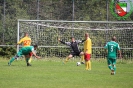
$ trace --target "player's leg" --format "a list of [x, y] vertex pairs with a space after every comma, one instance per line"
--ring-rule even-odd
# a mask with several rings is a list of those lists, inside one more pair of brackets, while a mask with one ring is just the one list
[[71, 53], [67, 58], [66, 56], [65, 63], [68, 62], [69, 59], [73, 57], [73, 55]]
[[30, 58], [28, 62], [31, 63], [32, 59], [32, 52], [29, 53]]
[[114, 73], [114, 69], [112, 65], [113, 63], [113, 59], [111, 58], [109, 58], [107, 59], [108, 67], [111, 71], [111, 75], [114, 75], [115, 71]]
[[86, 59], [85, 62], [86, 69], [87, 71], [89, 67], [88, 66], [88, 61]]
[[84, 64], [84, 52], [80, 52], [81, 60], [81, 64]]
[[88, 70], [91, 70], [91, 61], [89, 59], [88, 64]]
[[25, 59], [27, 64], [27, 66], [31, 66], [30, 62], [29, 64], [30, 57], [29, 53], [28, 55], [25, 55]]
[[89, 54], [85, 54], [84, 56], [86, 68], [86, 70], [91, 70], [91, 63], [90, 59], [91, 55]]
[[32, 56], [30, 56], [29, 62], [30, 64], [32, 60]]
[[108, 68], [111, 70], [113, 70], [112, 63], [112, 59], [108, 58], [107, 59]]
[[8, 65], [11, 65], [12, 62], [19, 57], [22, 56], [22, 51], [21, 50], [16, 54], [18, 55], [16, 55], [10, 59], [10, 62], [9, 60]]
[[90, 60], [86, 60], [85, 62], [86, 68], [86, 70], [91, 70], [91, 61]]
[[68, 55], [65, 60], [65, 63], [69, 61], [68, 60], [74, 56], [72, 52], [71, 54]]
[[116, 59], [113, 59], [113, 63], [114, 75], [116, 72]]
[[12, 57], [8, 63], [8, 65], [11, 65], [12, 62], [20, 56], [14, 55], [16, 56]]

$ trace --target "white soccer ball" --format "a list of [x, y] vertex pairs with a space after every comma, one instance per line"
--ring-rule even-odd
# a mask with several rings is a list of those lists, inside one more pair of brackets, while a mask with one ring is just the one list
[[79, 66], [82, 64], [79, 62], [78, 61], [76, 65]]

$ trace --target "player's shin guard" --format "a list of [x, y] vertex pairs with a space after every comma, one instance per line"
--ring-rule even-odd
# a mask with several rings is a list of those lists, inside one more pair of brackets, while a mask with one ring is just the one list
[[16, 58], [12, 57], [9, 62], [11, 64], [15, 59]]
[[116, 65], [113, 65], [113, 68], [115, 72], [116, 70]]
[[16, 57], [12, 57], [9, 62], [11, 64], [14, 60], [18, 58], [18, 56], [14, 56]]
[[26, 58], [26, 60], [27, 66], [31, 66], [30, 62], [29, 64], [29, 59], [31, 58]]
[[65, 62], [65, 63], [68, 62], [69, 58], [70, 57], [66, 57]]
[[91, 64], [90, 60], [85, 62], [86, 68], [86, 70], [91, 70]]
[[112, 66], [113, 65], [108, 65], [108, 67], [110, 70], [114, 70]]
[[84, 62], [84, 55], [82, 55], [81, 58], [81, 62]]
[[26, 63], [29, 63], [29, 59], [31, 58], [26, 58]]
[[32, 58], [31, 56], [28, 62], [31, 63], [32, 59]]
[[91, 61], [89, 59], [88, 64], [88, 68], [89, 66], [88, 70], [91, 70]]
[[87, 71], [89, 67], [88, 66], [88, 61], [85, 62], [86, 69]]

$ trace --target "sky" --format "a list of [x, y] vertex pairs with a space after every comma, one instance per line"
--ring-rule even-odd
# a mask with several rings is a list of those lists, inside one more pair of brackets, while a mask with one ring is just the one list
[[119, 0], [119, 1], [123, 1], [127, 2], [127, 12], [129, 12], [131, 7], [130, 8], [130, 4], [129, 1], [131, 1], [132, 2], [132, 6], [133, 4], [133, 0]]

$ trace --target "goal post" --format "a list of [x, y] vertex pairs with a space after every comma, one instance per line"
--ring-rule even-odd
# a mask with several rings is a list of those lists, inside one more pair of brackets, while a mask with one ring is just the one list
[[[76, 40], [82, 40], [84, 39], [84, 35], [87, 31], [89, 33], [90, 37], [92, 40], [93, 47], [92, 51], [92, 58], [105, 58], [106, 55], [104, 50], [103, 47], [105, 46], [106, 42], [110, 41], [112, 36], [116, 36], [117, 38], [117, 42], [119, 43], [122, 50], [122, 55], [123, 53], [124, 58], [132, 58], [133, 56], [133, 22], [129, 21], [72, 21], [54, 20], [23, 20], [19, 19], [18, 22], [18, 28], [17, 41], [24, 36], [24, 32], [28, 32], [32, 40], [32, 44], [38, 44], [39, 48], [37, 51], [37, 53], [44, 57], [63, 57], [68, 55], [69, 53], [69, 47], [58, 42], [58, 37], [59, 37], [64, 41], [71, 41], [70, 38], [70, 37], [74, 36]], [[80, 44], [80, 49], [83, 50], [83, 44]], [[19, 50], [19, 47], [17, 47], [17, 50]]]

